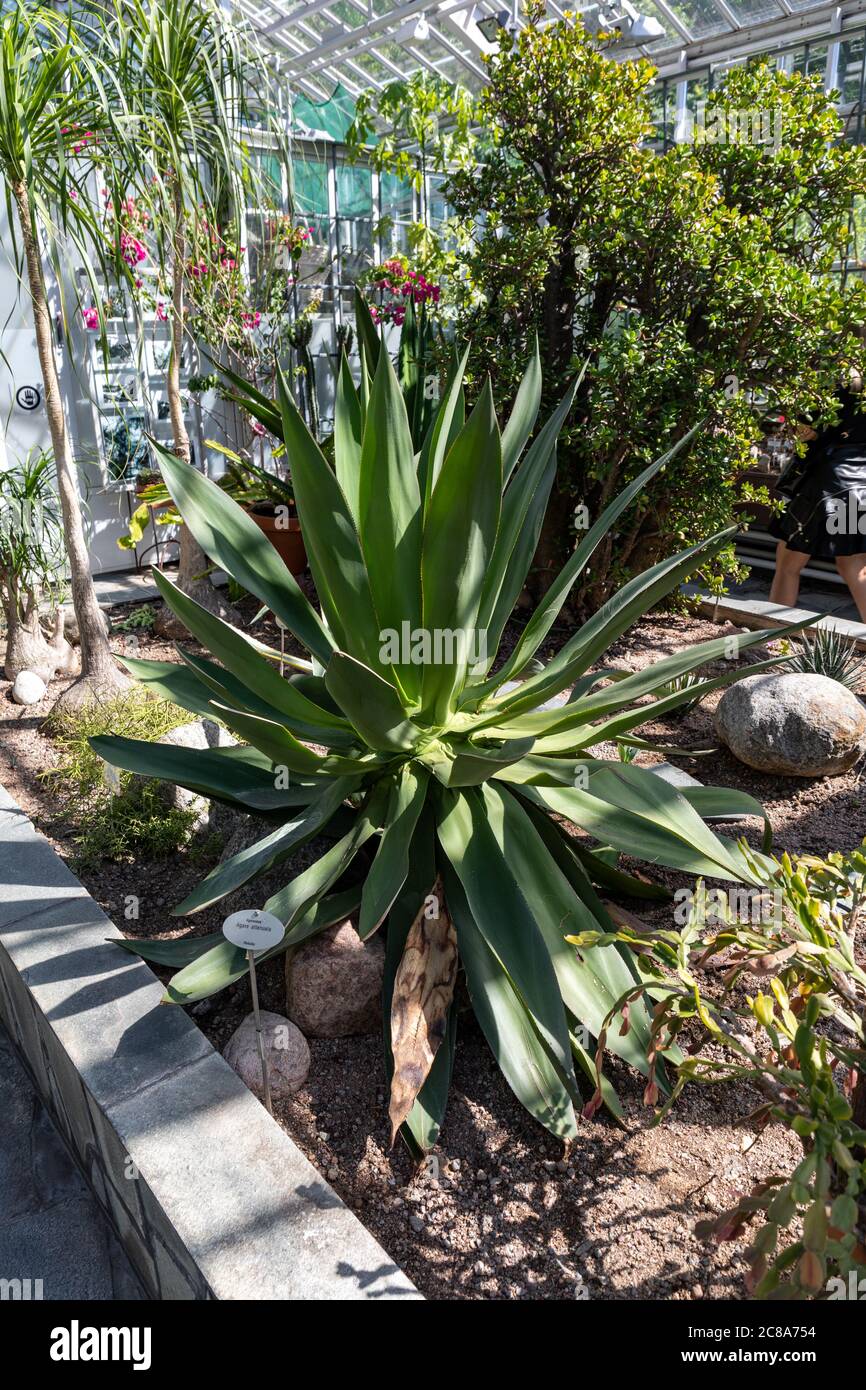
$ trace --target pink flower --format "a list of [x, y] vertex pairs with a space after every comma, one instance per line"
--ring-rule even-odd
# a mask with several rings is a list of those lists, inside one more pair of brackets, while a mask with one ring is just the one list
[[160, 322], [167, 322], [168, 317], [166, 312], [164, 303], [161, 301], [157, 301], [156, 306], [156, 315]]
[[251, 331], [260, 325], [261, 315], [259, 311], [241, 313], [241, 321], [243, 328], [247, 331]]
[[251, 421], [251, 427], [254, 434], [260, 437], [266, 435], [266, 428], [258, 421]]
[[99, 315], [97, 307], [89, 307], [82, 310], [85, 328], [90, 331], [99, 331]]

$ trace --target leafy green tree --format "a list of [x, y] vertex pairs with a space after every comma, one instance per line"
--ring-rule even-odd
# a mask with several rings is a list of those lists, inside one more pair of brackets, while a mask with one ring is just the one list
[[[857, 329], [866, 319], [863, 287], [856, 279], [845, 283], [834, 268], [849, 250], [851, 207], [866, 178], [866, 150], [840, 142], [841, 124], [818, 79], [780, 73], [763, 62], [733, 71], [708, 97], [695, 137], [660, 155], [652, 149], [651, 92], [654, 68], [644, 60], [620, 64], [608, 57], [578, 23], [540, 25], [541, 6], [531, 5], [528, 25], [515, 37], [504, 36], [477, 104], [475, 159], [464, 149], [444, 188], [461, 229], [461, 266], [448, 287], [458, 306], [457, 330], [473, 339], [472, 377], [490, 373], [499, 402], [514, 396], [521, 363], [538, 333], [550, 401], [585, 361], [575, 421], [560, 440], [561, 467], [536, 558], [535, 585], [542, 589], [570, 548], [622, 484], [705, 417], [708, 425], [651, 488], [626, 526], [607, 538], [579, 600], [582, 608], [597, 608], [622, 576], [728, 524], [740, 492], [737, 477], [748, 463], [767, 408], [778, 408], [789, 419], [831, 413], [841, 368], [863, 360]], [[704, 572], [717, 587], [735, 563], [730, 545]], [[757, 144], [761, 124], [738, 118], [764, 111], [774, 140]], [[723, 143], [700, 138], [714, 130], [730, 137]], [[753, 140], [735, 138], [744, 125]]]

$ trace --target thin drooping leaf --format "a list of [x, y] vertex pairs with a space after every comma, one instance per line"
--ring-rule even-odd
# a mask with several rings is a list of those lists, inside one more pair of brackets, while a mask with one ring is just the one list
[[457, 947], [456, 934], [445, 905], [440, 879], [432, 889], [433, 902], [422, 905], [410, 928], [394, 981], [391, 1008], [391, 1048], [394, 1068], [391, 1080], [389, 1113], [392, 1129], [392, 1145], [400, 1127], [407, 1119], [418, 1095], [429, 1075], [437, 1052], [446, 1035], [457, 972]]

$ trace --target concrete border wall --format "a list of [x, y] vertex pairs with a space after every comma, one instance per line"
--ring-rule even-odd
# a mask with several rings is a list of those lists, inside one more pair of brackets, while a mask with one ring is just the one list
[[152, 1299], [350, 1300], [419, 1299], [417, 1290], [219, 1055], [182, 1008], [158, 1007], [163, 988], [147, 965], [110, 944], [119, 931], [0, 786], [0, 1016]]

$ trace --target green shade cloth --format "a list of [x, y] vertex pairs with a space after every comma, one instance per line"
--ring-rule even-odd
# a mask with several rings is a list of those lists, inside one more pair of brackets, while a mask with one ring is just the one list
[[295, 94], [293, 102], [293, 123], [297, 126], [323, 132], [331, 136], [336, 141], [343, 142], [355, 115], [355, 107], [354, 100], [342, 85], [338, 84], [330, 98], [322, 103], [316, 103], [299, 93]]

